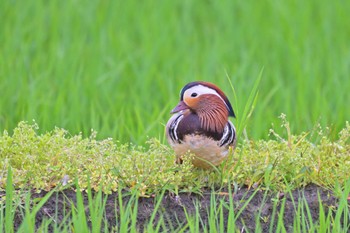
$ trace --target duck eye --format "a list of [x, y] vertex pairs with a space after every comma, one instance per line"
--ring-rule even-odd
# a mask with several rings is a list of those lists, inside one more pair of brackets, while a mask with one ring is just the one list
[[199, 94], [196, 93], [193, 93], [192, 92], [191, 97], [195, 97]]

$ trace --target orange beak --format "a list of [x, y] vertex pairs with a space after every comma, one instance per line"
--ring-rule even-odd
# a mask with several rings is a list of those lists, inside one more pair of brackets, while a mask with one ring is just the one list
[[190, 109], [189, 108], [183, 101], [180, 101], [176, 107], [169, 113], [173, 114], [179, 112], [186, 109]]

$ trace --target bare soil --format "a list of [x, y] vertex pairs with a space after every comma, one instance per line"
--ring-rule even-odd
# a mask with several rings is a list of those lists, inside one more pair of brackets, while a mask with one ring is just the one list
[[[336, 208], [338, 200], [331, 192], [315, 185], [309, 185], [304, 188], [292, 191], [292, 196], [288, 193], [282, 193], [268, 192], [265, 197], [265, 191], [261, 190], [257, 191], [243, 187], [236, 191], [233, 196], [233, 201], [236, 214], [253, 194], [254, 196], [238, 218], [235, 224], [241, 232], [250, 232], [255, 230], [256, 226], [256, 216], [260, 212], [260, 223], [263, 232], [267, 232], [270, 226], [274, 203], [277, 203], [278, 212], [283, 201], [285, 201], [284, 218], [286, 229], [290, 233], [293, 229], [293, 220], [295, 216], [299, 198], [304, 197], [307, 201], [311, 216], [315, 220], [319, 218], [319, 196], [322, 201], [322, 205], [327, 211], [329, 207]], [[181, 193], [178, 197], [171, 193], [166, 193], [163, 197], [161, 204], [155, 219], [155, 225], [161, 214], [165, 217], [167, 224], [170, 229], [176, 229], [178, 226], [186, 224], [186, 219], [184, 209], [190, 214], [194, 214], [196, 211], [195, 203], [199, 204], [199, 212], [204, 223], [208, 221], [208, 213], [210, 206], [211, 190], [203, 190], [203, 195], [198, 195], [190, 193]], [[72, 203], [76, 204], [76, 192], [72, 189], [68, 189], [53, 194], [36, 216], [36, 223], [38, 227], [43, 219], [51, 219], [58, 224], [65, 220], [65, 216], [71, 212]], [[138, 204], [137, 229], [141, 232], [149, 221], [157, 201], [157, 197], [139, 197]], [[119, 216], [118, 197], [118, 193], [113, 193], [107, 196], [107, 201], [105, 209], [105, 217], [108, 223], [108, 228], [113, 229], [116, 224], [116, 215]], [[215, 191], [217, 200], [222, 200], [229, 205], [230, 197], [227, 190]], [[22, 219], [21, 211], [17, 211], [15, 218], [15, 228], [18, 228]], [[47, 193], [42, 191], [41, 193], [34, 193], [31, 198], [36, 198], [44, 196]], [[123, 203], [126, 205], [130, 199], [130, 195], [123, 194]], [[83, 192], [86, 209], [88, 215], [87, 193]], [[228, 210], [224, 210], [224, 221], [226, 226], [228, 218]], [[276, 218], [272, 226], [275, 228]]]

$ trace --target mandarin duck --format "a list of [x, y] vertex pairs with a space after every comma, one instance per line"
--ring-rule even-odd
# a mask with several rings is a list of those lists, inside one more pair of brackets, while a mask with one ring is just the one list
[[228, 118], [230, 116], [235, 117], [233, 109], [226, 95], [215, 85], [211, 83], [202, 81], [197, 81], [186, 84], [180, 92], [180, 100], [177, 106], [171, 112], [172, 116], [167, 123], [166, 128], [166, 134], [168, 142], [175, 151], [177, 163], [182, 163], [183, 156], [189, 153], [194, 155], [192, 162], [195, 167], [208, 168], [221, 164], [228, 155], [230, 147], [234, 147], [236, 143], [236, 131], [234, 126]]

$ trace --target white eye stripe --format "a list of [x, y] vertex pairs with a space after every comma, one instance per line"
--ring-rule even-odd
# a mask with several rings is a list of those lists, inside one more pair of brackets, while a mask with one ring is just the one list
[[205, 94], [212, 94], [216, 95], [222, 99], [220, 95], [214, 90], [211, 88], [201, 85], [197, 85], [195, 86], [194, 86], [186, 90], [184, 94], [187, 95], [191, 95], [193, 93], [197, 93], [198, 95]]
[[192, 93], [196, 93], [198, 94], [197, 97], [203, 94], [213, 94], [219, 97], [223, 102], [226, 106], [228, 110], [229, 108], [226, 103], [224, 99], [213, 89], [202, 85], [197, 85], [188, 89], [184, 92], [184, 96], [191, 96]]

